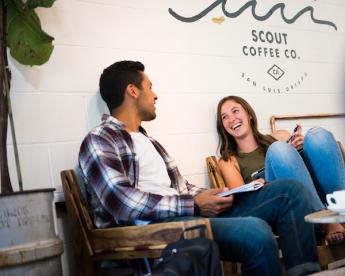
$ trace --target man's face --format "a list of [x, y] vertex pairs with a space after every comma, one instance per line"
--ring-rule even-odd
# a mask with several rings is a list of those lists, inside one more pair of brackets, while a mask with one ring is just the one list
[[156, 118], [155, 107], [155, 103], [158, 97], [157, 96], [152, 90], [152, 84], [150, 80], [145, 73], [141, 72], [143, 79], [141, 83], [141, 87], [137, 89], [141, 92], [140, 93], [139, 96], [137, 100], [137, 105], [138, 111], [142, 121], [148, 121], [152, 120]]

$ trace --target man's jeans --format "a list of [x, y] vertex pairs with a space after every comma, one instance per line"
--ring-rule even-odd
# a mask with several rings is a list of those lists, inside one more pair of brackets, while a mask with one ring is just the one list
[[304, 162], [293, 146], [283, 142], [275, 142], [269, 148], [266, 155], [265, 164], [266, 181], [272, 181], [278, 179], [285, 178], [294, 179], [302, 183], [308, 191], [308, 198], [312, 205], [315, 211], [323, 208], [325, 201], [325, 194], [338, 190], [345, 189], [345, 170], [344, 161], [340, 149], [333, 136], [330, 132], [322, 128], [312, 128], [306, 133], [304, 141]]
[[[261, 190], [235, 195], [234, 205], [219, 217], [210, 218], [214, 238], [220, 249], [222, 260], [236, 261], [242, 263], [242, 275], [283, 275], [278, 254], [278, 247], [270, 226], [278, 231], [280, 247], [283, 253], [285, 266], [288, 271], [289, 275], [302, 275], [320, 270], [318, 262], [313, 226], [304, 222], [304, 216], [313, 210], [306, 199], [306, 192], [303, 186], [298, 182], [290, 180], [279, 180], [266, 185]], [[189, 219], [194, 218], [179, 217], [159, 221], [167, 221]]]

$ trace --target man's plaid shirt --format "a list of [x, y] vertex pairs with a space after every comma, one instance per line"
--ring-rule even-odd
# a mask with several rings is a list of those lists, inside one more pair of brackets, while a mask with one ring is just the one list
[[[125, 129], [124, 124], [113, 117], [108, 115], [103, 115], [102, 123], [87, 135], [81, 145], [79, 156], [79, 163], [88, 194], [88, 200], [91, 206], [95, 223], [97, 227], [102, 228], [120, 225], [126, 225], [134, 223], [135, 220], [153, 220], [161, 218], [181, 216], [192, 216], [194, 213], [194, 207], [193, 196], [198, 193], [204, 190], [188, 183], [180, 174], [174, 161], [160, 144], [152, 138], [148, 137], [165, 162], [169, 176], [171, 180], [171, 187], [177, 190], [179, 194], [178, 196], [163, 196], [155, 194], [143, 192], [137, 189], [138, 183], [139, 168], [138, 159], [134, 150], [133, 143], [130, 135]], [[144, 129], [140, 127], [140, 131], [147, 136]]]

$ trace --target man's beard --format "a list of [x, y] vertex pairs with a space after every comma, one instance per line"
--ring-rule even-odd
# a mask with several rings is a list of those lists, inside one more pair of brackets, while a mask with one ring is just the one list
[[139, 113], [142, 121], [150, 121], [155, 119], [156, 118], [156, 114], [153, 110], [153, 112], [143, 111], [145, 110], [140, 110]]

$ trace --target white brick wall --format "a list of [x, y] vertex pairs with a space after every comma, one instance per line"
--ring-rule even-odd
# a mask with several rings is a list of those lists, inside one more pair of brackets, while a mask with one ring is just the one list
[[[203, 186], [209, 185], [205, 173], [204, 157], [215, 153], [217, 140], [215, 132], [215, 111], [218, 100], [227, 94], [236, 94], [244, 97], [256, 108], [262, 131], [269, 131], [269, 118], [272, 114], [325, 113], [344, 112], [345, 38], [344, 32], [345, 20], [343, 16], [345, 5], [344, 1], [286, 1], [285, 15], [291, 17], [304, 7], [313, 5], [315, 18], [332, 21], [338, 26], [337, 32], [331, 26], [313, 24], [308, 13], [303, 15], [292, 25], [284, 23], [277, 12], [266, 21], [256, 21], [248, 10], [236, 18], [226, 18], [222, 25], [211, 22], [212, 17], [224, 16], [219, 6], [197, 22], [184, 23], [173, 18], [168, 12], [168, 7], [183, 15], [192, 16], [209, 6], [210, 1], [167, 1], [149, 0], [145, 1], [95, 0], [58, 0], [51, 9], [38, 9], [44, 29], [55, 37], [55, 49], [48, 63], [40, 67], [25, 67], [12, 60], [11, 67], [13, 73], [12, 90], [12, 101], [25, 188], [54, 187], [61, 191], [59, 170], [73, 167], [76, 161], [79, 143], [88, 130], [99, 122], [100, 115], [107, 110], [97, 93], [99, 76], [102, 69], [115, 61], [126, 59], [141, 60], [146, 66], [147, 72], [159, 97], [158, 104], [158, 116], [155, 121], [144, 124], [152, 135], [160, 138], [177, 160], [181, 170], [187, 177], [200, 180], [196, 184]], [[287, 33], [287, 48], [296, 50], [301, 58], [295, 61], [274, 58], [248, 57], [242, 54], [242, 45], [280, 47], [274, 44], [254, 43], [251, 34], [252, 29], [283, 33]], [[291, 91], [279, 94], [263, 92], [261, 84], [272, 88], [288, 86], [300, 77], [305, 71], [308, 75], [301, 85]], [[343, 142], [344, 119], [323, 120], [322, 124], [332, 129]], [[272, 79], [266, 72], [272, 64], [278, 64], [286, 73], [279, 83]], [[276, 3], [281, 2], [272, 0], [257, 4], [256, 13], [262, 15]], [[247, 1], [230, 1], [225, 8], [232, 13]], [[8, 135], [12, 181], [16, 184], [10, 135]], [[255, 88], [242, 77], [242, 72], [260, 84]], [[290, 130], [295, 122], [280, 124]], [[308, 127], [320, 121], [307, 121], [303, 124]]]
[[[305, 14], [290, 25], [283, 22], [278, 11], [265, 21], [256, 21], [248, 10], [236, 18], [226, 18], [222, 24], [213, 23], [211, 18], [223, 16], [220, 5], [196, 23], [182, 23], [168, 14], [168, 7], [185, 16], [195, 15], [210, 5], [213, 1], [199, 0], [126, 0], [57, 0], [51, 9], [38, 9], [44, 29], [55, 38], [55, 48], [49, 62], [41, 67], [25, 67], [11, 60], [12, 80], [12, 103], [25, 189], [51, 187], [61, 191], [59, 171], [76, 166], [79, 143], [89, 129], [97, 124], [102, 113], [107, 111], [98, 94], [98, 79], [103, 68], [118, 60], [129, 59], [142, 61], [158, 95], [157, 120], [143, 124], [152, 136], [158, 138], [176, 159], [182, 173], [192, 182], [201, 186], [208, 186], [204, 157], [216, 153], [215, 111], [218, 99], [230, 94], [240, 95], [248, 100], [257, 111], [261, 130], [269, 132], [269, 117], [274, 114], [293, 114], [345, 112], [345, 2], [341, 0], [321, 0], [257, 1], [256, 14], [263, 15], [277, 2], [286, 2], [285, 15], [291, 17], [308, 5], [314, 6], [314, 18], [333, 21], [338, 27], [337, 32], [331, 27], [312, 23], [309, 14]], [[247, 57], [242, 52], [242, 45], [295, 49], [299, 56], [298, 60], [256, 57]], [[253, 42], [251, 34], [252, 29], [288, 34], [286, 46]], [[344, 144], [345, 119], [328, 119], [324, 120], [310, 120], [302, 122], [305, 128], [318, 124], [329, 127]], [[307, 76], [303, 83], [291, 91], [279, 94], [262, 91], [262, 85], [274, 88], [284, 88], [297, 80], [306, 71]], [[268, 75], [267, 71], [274, 63], [287, 73], [277, 82]], [[11, 136], [8, 135], [9, 158], [13, 185], [17, 188], [13, 157]], [[249, 1], [228, 1], [226, 9], [232, 13]], [[259, 84], [256, 88], [242, 76], [242, 72]], [[292, 129], [295, 122], [281, 122], [280, 127]]]

